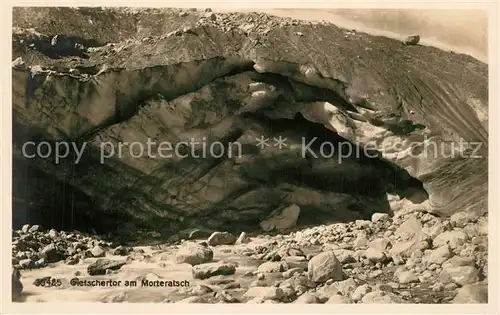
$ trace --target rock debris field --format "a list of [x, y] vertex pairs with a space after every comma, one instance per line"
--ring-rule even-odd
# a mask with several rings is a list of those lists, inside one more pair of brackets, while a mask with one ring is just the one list
[[[370, 221], [366, 220], [313, 227], [282, 235], [249, 237], [243, 232], [239, 237], [227, 232], [214, 232], [209, 237], [199, 238], [201, 231], [193, 231], [192, 237], [199, 239], [181, 240], [177, 244], [142, 247], [117, 246], [109, 242], [79, 233], [59, 232], [28, 225], [13, 233], [13, 256], [12, 293], [16, 301], [47, 302], [63, 300], [113, 302], [204, 303], [405, 303], [487, 303], [487, 220], [485, 216], [473, 221], [465, 212], [460, 212], [445, 220], [427, 213], [418, 212], [392, 217], [386, 214], [375, 213]], [[116, 281], [115, 286], [77, 285], [70, 283], [76, 277], [80, 282], [93, 280]], [[125, 281], [136, 281], [136, 287], [125, 286]]]

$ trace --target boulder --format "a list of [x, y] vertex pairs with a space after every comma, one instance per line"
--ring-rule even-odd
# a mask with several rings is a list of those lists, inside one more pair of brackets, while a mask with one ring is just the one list
[[245, 232], [241, 232], [240, 236], [238, 238], [235, 243], [235, 244], [239, 245], [237, 244], [245, 244], [250, 242], [251, 240], [247, 235]]
[[436, 264], [440, 265], [441, 264], [450, 258], [453, 254], [448, 244], [445, 244], [429, 252], [423, 259], [427, 264]]
[[211, 248], [204, 244], [194, 243], [189, 242], [180, 247], [175, 254], [174, 261], [179, 264], [186, 263], [194, 266], [197, 265], [207, 263], [213, 261], [213, 252]]
[[458, 290], [457, 294], [451, 303], [460, 304], [477, 304], [488, 303], [488, 287], [487, 283], [478, 282], [476, 283], [466, 284]]
[[108, 269], [109, 270], [119, 270], [122, 266], [126, 264], [126, 262], [122, 261], [115, 261], [103, 258], [98, 258], [95, 262], [90, 264], [87, 268], [87, 273], [92, 276], [99, 275], [105, 275]]
[[364, 255], [367, 259], [375, 264], [378, 263], [384, 263], [387, 259], [387, 258], [386, 254], [382, 251], [378, 249], [372, 248], [368, 248], [364, 253]]
[[409, 46], [413, 45], [417, 45], [418, 44], [420, 40], [420, 36], [418, 35], [412, 35], [407, 37], [406, 37], [403, 42], [405, 45]]
[[433, 245], [436, 247], [442, 246], [446, 244], [448, 244], [452, 250], [453, 249], [454, 249], [461, 245], [463, 245], [468, 239], [468, 238], [467, 234], [462, 231], [458, 230], [454, 230], [452, 231], [446, 231], [438, 235], [433, 241]]
[[352, 301], [356, 302], [361, 300], [366, 294], [372, 291], [372, 288], [367, 284], [365, 284], [360, 286], [355, 289], [351, 296]]
[[408, 240], [413, 238], [417, 234], [421, 233], [423, 227], [419, 219], [414, 215], [412, 215], [398, 227], [394, 233], [395, 235], [400, 237], [404, 240]]
[[97, 245], [98, 246], [93, 247], [90, 253], [91, 253], [93, 257], [98, 257], [98, 258], [106, 256], [105, 255], [105, 251], [102, 247]]
[[257, 271], [263, 273], [269, 273], [282, 272], [288, 269], [288, 266], [283, 262], [265, 262], [258, 267]]
[[210, 246], [227, 245], [234, 245], [237, 240], [237, 238], [232, 234], [228, 232], [215, 232], [210, 235], [210, 236], [207, 241]]
[[124, 256], [128, 255], [131, 251], [131, 248], [130, 248], [123, 246], [119, 246], [114, 249], [113, 248], [112, 254], [115, 255]]
[[44, 247], [40, 252], [41, 256], [45, 258], [48, 263], [54, 263], [62, 259], [63, 257], [60, 250], [58, 249], [56, 245], [52, 243]]
[[395, 277], [398, 282], [398, 283], [405, 284], [417, 282], [419, 282], [419, 278], [413, 270], [407, 270], [403, 267], [396, 270], [394, 274]]
[[371, 218], [371, 220], [373, 223], [380, 222], [385, 222], [390, 220], [390, 218], [389, 214], [385, 213], [374, 213]]
[[440, 276], [440, 281], [445, 283], [449, 283], [451, 281], [461, 286], [478, 282], [480, 280], [479, 273], [478, 269], [473, 266], [443, 266], [443, 270]]
[[469, 222], [473, 221], [473, 219], [471, 215], [469, 213], [460, 211], [462, 212], [460, 212], [454, 213], [454, 214], [450, 216], [450, 223], [453, 227], [457, 227], [462, 228], [466, 226]]
[[234, 274], [236, 270], [235, 264], [218, 262], [216, 263], [207, 263], [193, 266], [192, 273], [194, 278], [203, 280], [215, 276], [226, 276]]
[[333, 251], [327, 251], [319, 254], [315, 256], [309, 261], [308, 266], [308, 275], [309, 279], [315, 282], [323, 283], [330, 279], [334, 281], [338, 281], [343, 280], [343, 275], [342, 266], [340, 262], [336, 257]]

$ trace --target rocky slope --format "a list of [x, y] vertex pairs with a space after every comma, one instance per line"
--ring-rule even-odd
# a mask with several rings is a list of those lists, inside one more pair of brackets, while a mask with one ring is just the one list
[[[232, 232], [280, 229], [308, 225], [369, 219], [374, 212], [421, 211], [447, 216], [462, 211], [476, 217], [487, 213], [488, 88], [487, 65], [468, 56], [421, 46], [406, 46], [398, 41], [348, 30], [326, 23], [299, 21], [260, 14], [220, 13], [191, 10], [155, 9], [15, 8], [13, 20], [13, 38], [14, 206], [14, 224], [20, 226], [27, 221], [66, 230], [83, 229], [135, 238], [140, 230], [153, 231], [163, 239], [177, 240], [194, 228]], [[186, 157], [160, 157], [155, 146], [151, 155], [126, 146], [118, 155], [118, 144], [126, 142], [167, 142], [174, 145], [194, 138], [199, 142]], [[22, 146], [27, 141], [49, 141], [53, 149], [62, 141], [70, 143], [68, 155], [56, 162], [53, 154], [46, 158], [23, 157]], [[197, 158], [204, 148], [201, 144], [223, 143], [223, 155]], [[344, 149], [326, 157], [322, 141]], [[271, 147], [257, 148], [256, 137], [270, 138]], [[280, 219], [280, 211], [293, 205], [292, 219]], [[287, 147], [275, 147], [272, 138], [285, 137]], [[241, 156], [228, 154], [235, 143], [241, 144]], [[103, 146], [115, 153], [113, 157], [101, 158]], [[345, 148], [357, 149], [368, 154], [348, 154]], [[303, 156], [304, 143], [315, 142]], [[84, 148], [82, 156], [75, 154], [74, 148]], [[403, 200], [396, 209], [392, 197]]]
[[173, 245], [161, 245], [129, 248], [81, 234], [43, 230], [40, 226], [26, 226], [13, 233], [13, 256], [12, 293], [15, 301], [38, 302], [57, 302], [61, 301], [117, 303], [123, 302], [160, 303], [304, 303], [308, 304], [385, 303], [488, 303], [487, 217], [476, 219], [464, 212], [458, 212], [446, 220], [426, 213], [413, 213], [392, 217], [384, 213], [375, 213], [370, 220], [357, 220], [353, 222], [318, 226], [285, 235], [248, 237], [244, 232], [239, 238], [227, 232], [215, 232], [205, 239], [193, 234], [189, 240], [183, 240]]

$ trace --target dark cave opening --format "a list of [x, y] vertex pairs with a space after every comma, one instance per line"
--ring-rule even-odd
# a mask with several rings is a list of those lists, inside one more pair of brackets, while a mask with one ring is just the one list
[[[297, 113], [293, 119], [271, 119], [262, 114], [249, 114], [248, 117], [261, 123], [271, 132], [281, 133], [287, 130], [294, 130], [305, 139], [305, 143], [309, 143], [314, 139], [310, 148], [318, 155], [314, 156], [306, 152], [306, 158], [310, 163], [298, 168], [280, 169], [278, 174], [271, 176], [290, 183], [305, 185], [323, 191], [333, 191], [364, 196], [379, 197], [388, 193], [395, 194], [402, 198], [409, 197], [415, 190], [420, 191], [427, 195], [421, 181], [413, 177], [404, 169], [384, 159], [379, 151], [364, 149], [359, 145], [344, 138], [321, 124], [308, 121], [301, 113]], [[367, 169], [366, 180], [362, 178], [350, 178], [348, 172], [338, 172], [336, 177], [330, 173], [324, 173], [320, 170], [314, 170], [314, 163], [327, 161], [332, 160], [333, 164], [352, 163], [360, 164]], [[320, 151], [321, 143], [331, 143], [334, 147], [340, 149], [333, 158], [322, 157]], [[352, 153], [345, 160], [338, 163], [334, 162], [339, 154], [345, 156], [347, 152], [342, 152], [342, 148], [351, 147]]]
[[[318, 154], [320, 143], [329, 141], [334, 144], [346, 144], [359, 149], [355, 152], [370, 153], [351, 156], [341, 163], [337, 163], [334, 158], [320, 158], [306, 157], [306, 162], [291, 166], [284, 163], [268, 168], [258, 175], [252, 174], [252, 178], [255, 182], [255, 187], [246, 189], [250, 191], [263, 186], [272, 190], [276, 187], [286, 184], [322, 193], [339, 193], [354, 196], [352, 203], [344, 204], [342, 209], [319, 204], [300, 205], [300, 215], [295, 229], [339, 222], [352, 222], [356, 220], [370, 220], [373, 213], [377, 212], [393, 214], [387, 198], [387, 193], [411, 200], [416, 203], [421, 203], [423, 199], [413, 200], [411, 196], [428, 197], [421, 181], [409, 175], [406, 170], [384, 159], [378, 151], [364, 150], [357, 144], [351, 142], [320, 124], [311, 122], [306, 119], [299, 113], [292, 119], [282, 119], [270, 118], [263, 114], [257, 113], [245, 113], [245, 118], [261, 126], [271, 134], [275, 135], [280, 134], [292, 133], [305, 138], [306, 142], [314, 138], [318, 139], [311, 149]], [[264, 218], [261, 214], [255, 216], [249, 204], [248, 215], [239, 217], [237, 222], [228, 217], [223, 217], [213, 220], [213, 215], [202, 216], [194, 225], [186, 228], [210, 228], [214, 229], [223, 226], [229, 231], [237, 234], [242, 231], [246, 231], [250, 233], [260, 233], [259, 224]], [[285, 200], [280, 201], [272, 198], [265, 206], [270, 212], [287, 204]], [[326, 172], [314, 164], [332, 164], [338, 171], [330, 169]], [[244, 153], [253, 155], [258, 154], [254, 147]], [[287, 192], [293, 193], [293, 189]]]
[[[373, 173], [379, 176], [379, 180], [374, 180], [375, 176], [368, 176], [367, 180], [360, 179], [350, 180], [349, 176], [341, 173], [337, 176], [326, 176], [321, 172], [311, 172], [310, 167], [305, 167], [282, 169], [275, 176], [286, 177], [289, 182], [301, 183], [320, 190], [335, 191], [374, 197], [386, 196], [386, 192], [397, 195], [401, 198], [410, 198], [417, 191], [428, 199], [428, 194], [425, 190], [421, 181], [413, 177], [404, 169], [383, 158], [381, 152], [353, 143], [318, 123], [310, 122], [300, 113], [296, 113], [294, 119], [282, 119], [270, 118], [262, 113], [251, 113], [244, 116], [254, 119], [265, 126], [271, 132], [281, 133], [287, 130], [294, 130], [301, 134], [307, 143], [315, 138], [311, 147], [312, 151], [318, 153], [322, 143], [332, 143], [334, 147], [342, 149], [344, 143], [347, 147], [354, 148], [355, 156], [350, 155], [347, 159], [374, 169]], [[285, 95], [279, 95], [285, 105], [289, 101], [304, 102], [325, 101], [336, 104], [346, 110], [357, 112], [356, 107], [334, 91], [306, 84], [286, 77], [279, 74], [269, 73], [262, 74], [258, 73], [254, 79], [260, 82], [265, 82], [276, 87], [280, 90], [287, 91], [295, 96], [291, 98]], [[411, 121], [403, 120], [396, 120], [390, 124], [384, 126], [396, 134], [404, 134], [423, 127], [422, 125], [413, 125]], [[316, 158], [309, 154], [306, 159], [312, 161]], [[335, 155], [346, 153], [341, 150]], [[423, 202], [420, 198], [417, 202]]]
[[13, 148], [12, 171], [12, 229], [19, 229], [25, 224], [36, 224], [48, 229], [64, 230], [69, 231], [74, 230], [102, 235], [106, 235], [110, 232], [118, 230], [121, 222], [129, 219], [125, 213], [120, 214], [106, 211], [99, 206], [93, 198], [71, 184], [72, 179], [91, 171], [89, 163], [96, 160], [89, 151], [85, 151], [79, 163], [75, 163], [76, 155], [73, 151], [59, 163], [55, 163], [52, 156], [44, 158], [38, 156], [31, 158], [23, 155], [36, 153], [34, 147], [26, 147], [26, 151], [22, 152], [24, 143], [32, 142], [38, 144], [45, 142], [54, 151], [56, 140], [47, 141], [48, 135], [41, 130], [25, 127], [16, 118], [15, 112], [13, 112], [12, 121], [12, 142]]
[[12, 214], [12, 221], [13, 229], [19, 229], [25, 224], [37, 224], [49, 229], [64, 230], [68, 231], [75, 230], [82, 232], [101, 234], [106, 234], [118, 220], [100, 209], [91, 198], [68, 183], [61, 181], [34, 167], [21, 159], [13, 158], [12, 189], [13, 193]]

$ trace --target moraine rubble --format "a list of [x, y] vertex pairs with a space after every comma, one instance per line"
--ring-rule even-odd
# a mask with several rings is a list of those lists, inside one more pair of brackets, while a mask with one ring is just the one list
[[[462, 211], [445, 220], [428, 213], [416, 212], [394, 217], [379, 213], [374, 214], [371, 221], [361, 220], [345, 224], [340, 223], [293, 231], [288, 234], [243, 236], [239, 239], [227, 232], [215, 232], [207, 239], [182, 240], [174, 244], [163, 244], [152, 246], [146, 251], [142, 248], [122, 246], [79, 233], [66, 233], [53, 230], [45, 231], [39, 226], [26, 226], [13, 234], [13, 295], [20, 300], [23, 296], [19, 288], [24, 288], [23, 293], [42, 287], [41, 282], [50, 283], [50, 278], [61, 280], [61, 284], [46, 285], [43, 290], [70, 290], [68, 282], [74, 276], [86, 281], [109, 279], [118, 280], [132, 262], [143, 262], [143, 271], [134, 269], [134, 279], [150, 282], [156, 293], [152, 302], [175, 303], [430, 303], [487, 303], [488, 263], [487, 217], [473, 219]], [[100, 299], [126, 302], [138, 293], [139, 288], [129, 288], [125, 291], [101, 293]], [[166, 286], [173, 279], [187, 282], [186, 286], [163, 292], [159, 287]], [[74, 271], [65, 278], [57, 271], [69, 265], [84, 268], [87, 272]], [[179, 265], [190, 271], [184, 280], [167, 270]], [[33, 272], [46, 275], [37, 279], [32, 283], [25, 283], [25, 275]], [[158, 293], [164, 298], [159, 300]]]

